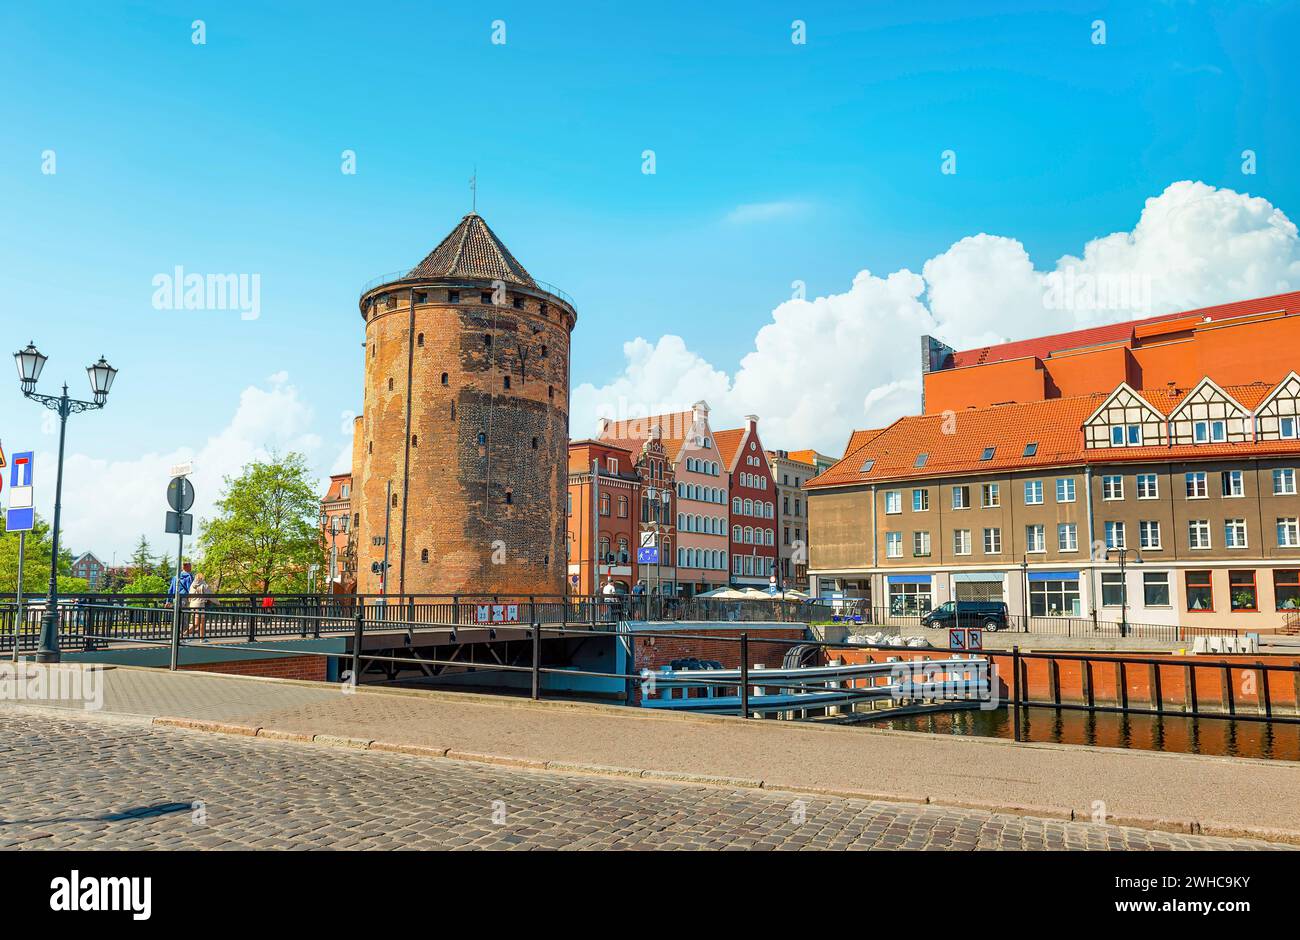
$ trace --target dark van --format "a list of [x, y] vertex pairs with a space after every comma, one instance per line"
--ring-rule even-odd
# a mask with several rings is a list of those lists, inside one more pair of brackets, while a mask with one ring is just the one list
[[981, 627], [986, 630], [996, 631], [1004, 629], [1008, 626], [1008, 611], [1006, 603], [1001, 601], [948, 601], [931, 611], [922, 618], [921, 624], [925, 627], [943, 628], [950, 627]]

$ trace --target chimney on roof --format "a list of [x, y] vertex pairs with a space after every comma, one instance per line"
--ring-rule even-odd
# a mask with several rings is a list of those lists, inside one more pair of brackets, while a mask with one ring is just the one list
[[654, 424], [649, 431], [649, 439], [654, 440], [660, 440], [662, 436], [662, 430], [660, 424]]
[[745, 426], [747, 430], [752, 431], [756, 429], [758, 418], [756, 415], [746, 415], [744, 419], [745, 421]]
[[608, 428], [610, 423], [610, 419], [605, 417], [598, 418], [597, 438], [603, 437]]

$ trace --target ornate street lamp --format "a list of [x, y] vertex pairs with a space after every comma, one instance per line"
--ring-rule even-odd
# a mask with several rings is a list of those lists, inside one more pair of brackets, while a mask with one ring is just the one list
[[46, 608], [42, 621], [40, 641], [36, 659], [42, 663], [56, 663], [60, 660], [58, 637], [59, 612], [57, 583], [61, 510], [61, 496], [67, 419], [71, 414], [103, 408], [117, 372], [101, 355], [100, 361], [86, 368], [93, 396], [90, 402], [69, 398], [66, 382], [59, 397], [37, 394], [34, 389], [48, 358], [30, 344], [14, 354], [23, 395], [56, 412], [60, 420], [60, 430], [52, 536], [51, 568]]

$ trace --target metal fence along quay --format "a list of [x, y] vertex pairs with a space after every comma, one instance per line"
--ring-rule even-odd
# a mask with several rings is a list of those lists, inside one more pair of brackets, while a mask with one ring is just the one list
[[[181, 647], [251, 651], [264, 654], [326, 657], [340, 660], [345, 681], [354, 683], [369, 667], [472, 668], [478, 672], [528, 674], [531, 697], [542, 698], [544, 675], [616, 680], [652, 699], [666, 687], [679, 691], [679, 700], [697, 695], [717, 698], [714, 709], [750, 717], [757, 712], [822, 708], [829, 688], [842, 703], [882, 698], [882, 680], [894, 699], [1004, 706], [1012, 709], [1018, 738], [1022, 709], [1032, 707], [1300, 724], [1300, 665], [1189, 656], [1167, 656], [984, 649], [961, 656], [939, 648], [816, 639], [811, 633], [796, 639], [752, 634], [745, 629], [709, 630], [708, 624], [759, 622], [805, 626], [822, 605], [788, 602], [698, 600], [680, 605], [681, 621], [700, 622], [703, 634], [684, 622], [679, 628], [655, 630], [644, 618], [646, 598], [591, 596], [283, 596], [269, 597], [217, 595], [204, 608], [182, 607], [177, 633], [166, 596], [84, 596], [62, 607], [60, 642], [66, 652], [171, 646], [173, 669]], [[734, 650], [737, 668], [606, 671], [547, 663], [542, 640], [599, 637], [620, 643], [664, 639], [722, 644]], [[1060, 662], [1080, 663], [1083, 677], [1078, 702], [1065, 699], [1057, 676], [1049, 699], [1034, 699], [1027, 690], [1026, 664], [1046, 660], [1055, 676]], [[436, 655], [458, 641], [506, 643], [506, 653], [489, 663]], [[1128, 702], [1125, 670], [1147, 669], [1157, 693], [1149, 707]], [[1172, 669], [1185, 671], [1188, 700], [1182, 708], [1167, 707], [1159, 692], [1160, 676]], [[1197, 675], [1206, 670], [1221, 674], [1222, 710], [1204, 710], [1197, 698]], [[36, 650], [40, 604], [28, 609], [18, 632], [20, 653]], [[1103, 667], [1115, 670], [1118, 699], [1106, 704], [1095, 695], [1092, 672]], [[277, 639], [340, 637], [349, 641], [347, 650], [276, 645]], [[755, 649], [777, 646], [787, 665], [771, 671], [754, 665]], [[845, 651], [884, 656], [890, 667], [876, 670], [844, 661]], [[1248, 672], [1261, 691], [1248, 706], [1231, 691]], [[12, 652], [16, 612], [11, 604], [3, 612], [5, 650]], [[960, 672], [958, 688], [938, 694], [928, 690], [932, 679], [951, 678], [954, 668]], [[859, 670], [857, 677], [799, 668], [820, 663]], [[750, 702], [756, 687], [763, 696], [791, 696], [756, 707]], [[1275, 703], [1272, 688], [1296, 688]], [[418, 655], [421, 644], [435, 655]]]

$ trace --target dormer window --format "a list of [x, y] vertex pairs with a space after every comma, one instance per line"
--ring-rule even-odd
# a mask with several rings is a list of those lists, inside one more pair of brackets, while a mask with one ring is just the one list
[[925, 466], [928, 459], [928, 453], [920, 453], [916, 458], [914, 464], [914, 468], [922, 468]]
[[1203, 421], [1194, 422], [1194, 443], [1214, 443], [1226, 441], [1226, 424], [1223, 420]]
[[1112, 446], [1142, 446], [1142, 429], [1140, 424], [1112, 425], [1111, 432], [1111, 440]]
[[1036, 456], [1038, 446], [1038, 442], [1031, 442], [1026, 444], [1023, 452], [1022, 457], [1029, 458]]
[[981, 461], [989, 461], [993, 459], [996, 450], [995, 446], [985, 447], [980, 458]]

